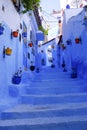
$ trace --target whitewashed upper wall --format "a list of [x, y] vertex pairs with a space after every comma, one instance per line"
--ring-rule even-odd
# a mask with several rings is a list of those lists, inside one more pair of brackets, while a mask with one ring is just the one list
[[[0, 22], [1, 24], [4, 20], [5, 22], [12, 30], [19, 29], [20, 21], [20, 17], [15, 8], [14, 5], [13, 5], [11, 0], [0, 0]], [[4, 7], [4, 11], [3, 12], [2, 7]]]
[[80, 13], [83, 9], [84, 8], [73, 8], [75, 9], [71, 8], [73, 9], [65, 9], [64, 13], [66, 18], [66, 21], [65, 22], [67, 23], [69, 19], [73, 16], [75, 16]]
[[[79, 20], [80, 22], [80, 19], [83, 19], [81, 18], [78, 19], [77, 16], [74, 20], [74, 17], [78, 15], [83, 9], [84, 8], [78, 8], [76, 9], [66, 9], [64, 13], [63, 24], [63, 38], [64, 44], [68, 38], [72, 36], [72, 33], [75, 28], [75, 30], [78, 29], [80, 28], [76, 26], [79, 26], [78, 21]], [[74, 30], [74, 35], [75, 33], [76, 32], [77, 35], [77, 31], [75, 31]], [[81, 15], [80, 14], [80, 16], [81, 16]]]

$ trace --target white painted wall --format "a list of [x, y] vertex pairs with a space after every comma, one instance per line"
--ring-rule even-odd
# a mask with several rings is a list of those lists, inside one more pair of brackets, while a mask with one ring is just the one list
[[[12, 30], [19, 29], [20, 20], [20, 16], [19, 15], [15, 9], [15, 8], [12, 3], [11, 0], [0, 0], [0, 23], [3, 21], [7, 22], [6, 23]], [[2, 12], [2, 7], [3, 5], [5, 10], [3, 11]]]

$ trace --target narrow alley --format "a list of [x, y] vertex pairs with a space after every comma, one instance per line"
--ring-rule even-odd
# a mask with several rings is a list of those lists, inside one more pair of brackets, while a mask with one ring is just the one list
[[[57, 0], [53, 0], [48, 6], [48, 2], [44, 0], [0, 0], [0, 130], [87, 130], [87, 0]], [[48, 8], [51, 9], [47, 12]]]

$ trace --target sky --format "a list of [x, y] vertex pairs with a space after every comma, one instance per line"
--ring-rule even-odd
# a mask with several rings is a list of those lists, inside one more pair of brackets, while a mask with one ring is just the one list
[[[48, 12], [48, 13], [52, 13], [53, 10], [53, 8], [54, 10], [59, 10], [60, 9], [60, 0], [41, 0], [41, 6], [43, 10], [45, 10], [46, 12]], [[65, 1], [63, 0], [63, 1]], [[61, 0], [62, 1], [62, 0]]]

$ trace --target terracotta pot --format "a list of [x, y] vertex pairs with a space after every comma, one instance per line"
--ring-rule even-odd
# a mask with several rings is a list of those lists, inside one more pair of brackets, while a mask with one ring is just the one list
[[14, 37], [18, 37], [18, 31], [13, 31], [12, 34]]
[[33, 45], [33, 43], [32, 42], [27, 45], [30, 47], [34, 46]]
[[79, 44], [81, 40], [78, 38], [76, 38], [75, 41], [76, 44]]

